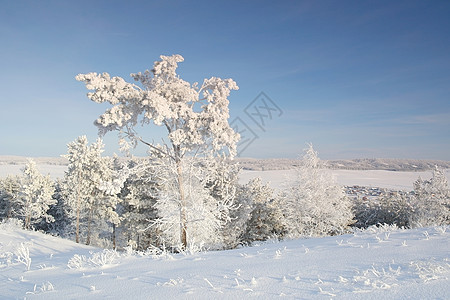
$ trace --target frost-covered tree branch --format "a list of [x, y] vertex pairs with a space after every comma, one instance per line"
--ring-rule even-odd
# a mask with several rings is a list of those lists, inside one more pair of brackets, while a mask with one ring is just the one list
[[[222, 79], [215, 77], [205, 80], [199, 89], [198, 83], [191, 84], [181, 79], [176, 73], [178, 63], [184, 60], [181, 55], [161, 56], [161, 60], [155, 62], [153, 70], [142, 73], [130, 74], [133, 78], [141, 83], [142, 87], [128, 83], [120, 77], [112, 77], [107, 73], [99, 74], [95, 73], [79, 74], [76, 79], [85, 83], [86, 87], [94, 92], [88, 93], [88, 98], [97, 103], [109, 102], [112, 106], [94, 122], [102, 135], [115, 130], [129, 133], [128, 128], [134, 128], [139, 124], [143, 125], [152, 123], [157, 126], [164, 126], [167, 130], [169, 143], [179, 150], [175, 150], [175, 157], [200, 148], [216, 151], [227, 149], [231, 157], [236, 154], [236, 146], [239, 136], [228, 124], [229, 112], [228, 105], [230, 92], [239, 88], [232, 79]], [[128, 134], [128, 138], [137, 140], [149, 146], [153, 145], [135, 134]]]

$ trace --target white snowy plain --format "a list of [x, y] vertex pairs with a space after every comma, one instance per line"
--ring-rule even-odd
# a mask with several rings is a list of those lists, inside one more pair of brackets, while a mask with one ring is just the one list
[[[4, 223], [0, 228], [0, 299], [245, 299], [249, 298], [270, 299], [282, 298], [295, 299], [447, 299], [450, 294], [450, 226], [409, 230], [397, 229], [391, 227], [375, 228], [340, 236], [262, 243], [255, 246], [226, 251], [205, 252], [187, 255], [179, 254], [155, 256], [98, 249], [40, 233], [22, 230]], [[24, 252], [20, 254], [19, 249], [29, 249], [29, 260]], [[22, 256], [22, 263], [16, 260]]]
[[[432, 172], [430, 171], [413, 172], [399, 171], [373, 170], [330, 170], [339, 185], [346, 186], [352, 186], [356, 185], [360, 186], [377, 187], [398, 190], [409, 191], [413, 190], [413, 184], [420, 176], [423, 180], [432, 178]], [[296, 177], [296, 170], [274, 170], [260, 171], [242, 170], [240, 176], [240, 183], [243, 184], [247, 182], [252, 178], [256, 177], [260, 177], [263, 182], [268, 183], [273, 188], [282, 189], [289, 185]], [[450, 170], [445, 170], [446, 177], [450, 179]]]

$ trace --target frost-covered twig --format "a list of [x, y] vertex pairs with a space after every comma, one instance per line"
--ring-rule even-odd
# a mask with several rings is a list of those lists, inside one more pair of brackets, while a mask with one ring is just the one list
[[335, 295], [337, 294], [333, 294], [329, 292], [323, 290], [321, 289], [323, 288], [319, 287], [320, 294], [327, 295], [333, 297], [337, 296]]
[[16, 261], [24, 264], [27, 268], [27, 270], [30, 270], [31, 264], [31, 260], [29, 250], [28, 246], [27, 248], [22, 242], [19, 247], [16, 250], [16, 254], [17, 258]]
[[81, 255], [75, 254], [69, 261], [67, 266], [71, 269], [78, 269], [88, 267], [99, 267], [111, 264], [115, 264], [120, 256], [120, 254], [114, 250], [105, 249], [101, 252], [91, 253], [93, 255], [90, 257], [86, 257], [85, 255]]
[[52, 283], [48, 281], [44, 283], [42, 283], [42, 284], [38, 289], [38, 287], [35, 283], [33, 290], [33, 291], [26, 292], [26, 294], [30, 294], [34, 295], [38, 293], [43, 293], [47, 291], [53, 291], [54, 289], [54, 287]]

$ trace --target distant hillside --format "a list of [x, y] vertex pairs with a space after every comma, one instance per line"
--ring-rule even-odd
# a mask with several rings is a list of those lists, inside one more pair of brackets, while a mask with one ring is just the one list
[[[330, 160], [325, 162], [329, 168], [334, 169], [357, 170], [379, 170], [402, 171], [422, 171], [429, 170], [437, 166], [446, 169], [450, 169], [450, 161], [430, 160], [398, 159], [355, 159], [351, 160]], [[300, 165], [301, 161], [297, 159], [286, 159], [282, 158], [276, 159], [264, 159], [242, 158], [237, 158], [237, 160], [244, 169], [251, 170], [281, 170], [294, 168]]]
[[68, 163], [67, 159], [66, 159], [62, 157], [35, 157], [13, 156], [1, 156], [0, 154], [0, 165], [21, 165], [26, 163], [28, 158], [30, 158], [34, 160], [37, 164], [54, 165], [67, 165]]
[[[329, 168], [333, 169], [356, 170], [379, 170], [402, 171], [426, 171], [438, 166], [445, 169], [450, 169], [450, 161], [430, 160], [398, 159], [353, 159], [351, 160], [330, 160], [325, 162]], [[297, 159], [278, 158], [270, 159], [241, 158], [235, 158], [245, 170], [285, 170], [292, 169], [298, 166], [302, 162]], [[31, 157], [35, 162], [42, 165], [68, 165], [68, 160], [62, 157]], [[0, 165], [21, 165], [26, 163], [28, 157], [16, 156], [0, 156]]]

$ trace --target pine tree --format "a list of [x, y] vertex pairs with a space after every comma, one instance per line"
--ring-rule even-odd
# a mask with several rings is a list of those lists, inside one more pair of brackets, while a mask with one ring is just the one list
[[68, 154], [64, 156], [69, 160], [68, 170], [65, 174], [61, 189], [64, 196], [67, 207], [67, 213], [71, 216], [72, 220], [75, 225], [74, 229], [76, 242], [79, 243], [82, 235], [85, 236], [85, 244], [91, 244], [92, 236], [97, 240], [102, 230], [106, 231], [110, 231], [121, 221], [116, 211], [116, 207], [120, 200], [118, 196], [121, 186], [121, 180], [114, 182], [114, 171], [112, 165], [112, 160], [101, 156], [104, 146], [101, 139], [89, 146], [86, 136], [80, 136], [73, 142], [68, 144]]
[[57, 202], [49, 207], [48, 213], [55, 221], [51, 223], [43, 222], [38, 225], [39, 230], [43, 230], [44, 232], [49, 233], [53, 235], [57, 235], [61, 237], [68, 237], [71, 235], [70, 230], [70, 217], [67, 213], [65, 201], [61, 189], [62, 181], [59, 177], [54, 183], [55, 193], [54, 191], [53, 198]]
[[119, 206], [118, 211], [122, 220], [119, 227], [120, 237], [119, 239], [124, 241], [123, 246], [132, 246], [133, 249], [141, 250], [145, 250], [151, 246], [159, 247], [162, 243], [157, 226], [148, 226], [156, 221], [157, 215], [155, 205], [159, 189], [153, 163], [149, 158], [141, 158], [139, 159], [131, 159], [127, 162], [128, 176], [124, 184], [120, 197], [122, 201]]
[[19, 215], [24, 221], [24, 226], [27, 230], [34, 224], [44, 219], [47, 222], [54, 222], [53, 217], [47, 213], [51, 205], [55, 204], [57, 202], [52, 198], [54, 191], [53, 183], [49, 176], [45, 176], [39, 173], [39, 172], [34, 161], [30, 159], [25, 166], [21, 180], [21, 187], [19, 191], [18, 200], [20, 206]]
[[0, 219], [8, 219], [18, 217], [19, 207], [18, 203], [17, 198], [19, 194], [21, 184], [20, 183], [20, 176], [7, 176], [7, 177], [0, 179]]
[[252, 209], [250, 213], [250, 217], [246, 223], [245, 230], [242, 235], [241, 240], [244, 243], [249, 244], [255, 241], [264, 241], [274, 236], [281, 237], [285, 234], [285, 230], [282, 217], [281, 211], [274, 196], [274, 192], [272, 188], [270, 188], [268, 184], [263, 185], [260, 178], [255, 178], [248, 183], [244, 187], [247, 197], [251, 199]]
[[338, 186], [330, 172], [325, 169], [313, 148], [311, 144], [305, 152], [300, 166], [297, 171], [297, 179], [283, 196], [283, 211], [285, 218], [286, 225], [292, 237], [333, 235], [343, 233], [353, 221], [352, 206], [350, 201], [346, 196], [342, 187]]

